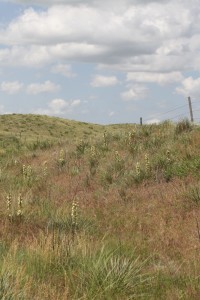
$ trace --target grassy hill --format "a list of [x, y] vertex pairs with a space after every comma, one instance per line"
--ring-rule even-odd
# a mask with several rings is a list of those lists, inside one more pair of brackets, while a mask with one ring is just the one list
[[0, 120], [0, 251], [0, 299], [118, 299], [199, 299], [200, 295], [200, 168], [200, 127], [191, 125], [186, 119], [175, 124], [166, 121], [159, 125], [142, 125], [128, 124], [103, 126], [44, 116], [28, 115], [1, 115]]

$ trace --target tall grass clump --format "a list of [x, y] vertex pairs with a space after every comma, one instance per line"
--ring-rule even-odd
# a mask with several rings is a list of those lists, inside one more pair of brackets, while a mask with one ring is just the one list
[[29, 298], [31, 288], [30, 279], [27, 275], [25, 270], [26, 269], [17, 262], [17, 254], [16, 250], [17, 248], [17, 244], [13, 244], [11, 247], [1, 260], [0, 271], [0, 299], [11, 300], [19, 299], [22, 300], [26, 300], [28, 296]]
[[184, 133], [182, 132], [187, 132], [191, 131], [193, 127], [192, 126], [191, 122], [187, 119], [184, 119], [180, 121], [176, 124], [175, 131], [176, 136], [178, 134]]
[[100, 251], [95, 252], [89, 249], [89, 252], [85, 252], [78, 262], [76, 269], [77, 278], [72, 278], [70, 283], [72, 286], [73, 292], [76, 299], [141, 299], [148, 296], [148, 292], [152, 285], [153, 281], [153, 276], [149, 275], [145, 270], [146, 265], [146, 261], [142, 261], [139, 257], [127, 257], [118, 255], [115, 251], [109, 251], [103, 246]]

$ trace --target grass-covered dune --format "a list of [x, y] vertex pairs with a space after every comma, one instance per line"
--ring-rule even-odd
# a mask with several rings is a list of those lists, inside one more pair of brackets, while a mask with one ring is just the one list
[[16, 115], [0, 115], [0, 286], [0, 300], [29, 299], [103, 299], [200, 299], [200, 135], [200, 127], [190, 124], [186, 119], [175, 124], [166, 121], [159, 125], [140, 125], [131, 124], [103, 126], [44, 116]]

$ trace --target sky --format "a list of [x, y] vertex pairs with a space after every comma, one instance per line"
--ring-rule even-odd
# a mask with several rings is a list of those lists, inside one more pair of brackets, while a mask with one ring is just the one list
[[195, 122], [200, 122], [200, 0], [56, 0], [0, 0], [0, 114], [20, 113], [41, 114], [59, 117], [67, 119], [103, 124], [124, 123], [139, 123], [141, 116], [146, 124], [167, 120], [178, 121], [189, 116], [188, 96], [191, 97]]

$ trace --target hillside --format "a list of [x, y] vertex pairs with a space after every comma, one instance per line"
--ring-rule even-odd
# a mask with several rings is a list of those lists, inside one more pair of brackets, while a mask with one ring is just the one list
[[1, 115], [0, 120], [0, 233], [1, 237], [0, 248], [0, 299], [7, 299], [125, 299], [199, 299], [200, 295], [200, 184], [200, 128], [190, 124], [186, 119], [175, 124], [166, 121], [159, 125], [145, 125], [123, 124], [104, 126], [79, 122], [44, 116], [28, 115]]

